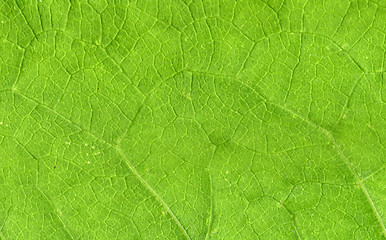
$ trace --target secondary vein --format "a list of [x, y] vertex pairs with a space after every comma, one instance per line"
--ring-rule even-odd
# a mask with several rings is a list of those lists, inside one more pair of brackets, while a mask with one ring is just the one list
[[125, 155], [119, 147], [103, 139], [84, 129], [80, 126], [48, 106], [48, 105], [42, 103], [36, 100], [14, 90], [10, 90], [10, 91], [23, 97], [31, 101], [32, 101], [41, 106], [56, 114], [84, 132], [99, 140], [103, 142], [117, 151], [122, 158], [123, 158], [130, 169], [137, 178], [150, 192], [161, 204], [167, 211], [177, 225], [180, 230], [187, 240], [191, 240], [190, 236], [188, 235], [186, 230], [175, 215], [167, 204], [156, 192], [138, 172]]
[[147, 182], [137, 171], [127, 158], [123, 151], [119, 148], [115, 147], [116, 150], [126, 162], [130, 169], [133, 173], [139, 180], [154, 196], [163, 206], [178, 226], [181, 231], [186, 238], [186, 239], [191, 240], [191, 239], [187, 233], [187, 232], [178, 219], [167, 204]]

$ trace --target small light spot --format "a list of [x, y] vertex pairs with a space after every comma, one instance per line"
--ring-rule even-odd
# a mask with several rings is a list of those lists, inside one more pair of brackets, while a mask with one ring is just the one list
[[70, 142], [65, 142], [66, 145], [70, 145], [72, 143]]
[[96, 156], [94, 155], [99, 155], [100, 153], [101, 152], [97, 152], [92, 155]]
[[88, 161], [87, 160], [87, 164], [90, 164], [92, 162]]
[[165, 210], [163, 210], [162, 213], [163, 216], [167, 215], [166, 214]]
[[86, 143], [83, 145], [88, 146], [88, 144]]
[[89, 156], [89, 153], [86, 153], [86, 156]]
[[4, 122], [0, 122], [0, 125], [4, 124], [2, 123]]
[[224, 173], [229, 174], [229, 171], [228, 170]]
[[8, 127], [10, 125], [7, 124], [4, 126]]
[[95, 149], [95, 146], [90, 147], [93, 149]]

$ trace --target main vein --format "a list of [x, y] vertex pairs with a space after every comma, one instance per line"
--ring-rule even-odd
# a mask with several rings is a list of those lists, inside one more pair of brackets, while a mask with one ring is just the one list
[[112, 148], [118, 152], [120, 156], [124, 159], [126, 163], [134, 175], [150, 192], [160, 203], [164, 207], [178, 227], [181, 231], [184, 236], [187, 240], [191, 240], [190, 236], [188, 235], [186, 230], [167, 204], [162, 198], [147, 182], [137, 171], [120, 148], [113, 144], [101, 138], [86, 130], [66, 117], [56, 111], [47, 105], [25, 95], [14, 90], [8, 90], [27, 99], [34, 102], [50, 111], [59, 116], [70, 123], [84, 132], [101, 141]]

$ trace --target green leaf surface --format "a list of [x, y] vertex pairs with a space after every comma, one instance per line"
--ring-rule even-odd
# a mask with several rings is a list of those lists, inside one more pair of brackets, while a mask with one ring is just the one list
[[386, 208], [385, 129], [386, 107], [386, 1], [382, 0], [164, 0], [160, 1], [88, 0], [0, 0], [0, 239], [189, 239], [345, 239], [386, 240]]

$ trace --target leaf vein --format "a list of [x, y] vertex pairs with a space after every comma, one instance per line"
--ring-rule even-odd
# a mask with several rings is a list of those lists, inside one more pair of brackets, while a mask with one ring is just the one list
[[176, 216], [172, 211], [168, 205], [162, 198], [147, 182], [137, 171], [133, 165], [130, 162], [126, 156], [119, 147], [95, 135], [91, 132], [84, 129], [80, 126], [61, 114], [56, 111], [45, 104], [14, 90], [10, 90], [10, 91], [27, 99], [34, 102], [39, 105], [42, 106], [55, 114], [56, 114], [76, 127], [108, 145], [118, 152], [119, 155], [123, 158], [130, 169], [136, 178], [140, 181], [143, 186], [149, 190], [152, 195], [156, 198], [167, 211], [179, 228], [186, 239], [191, 240], [190, 236], [188, 235], [186, 230]]

